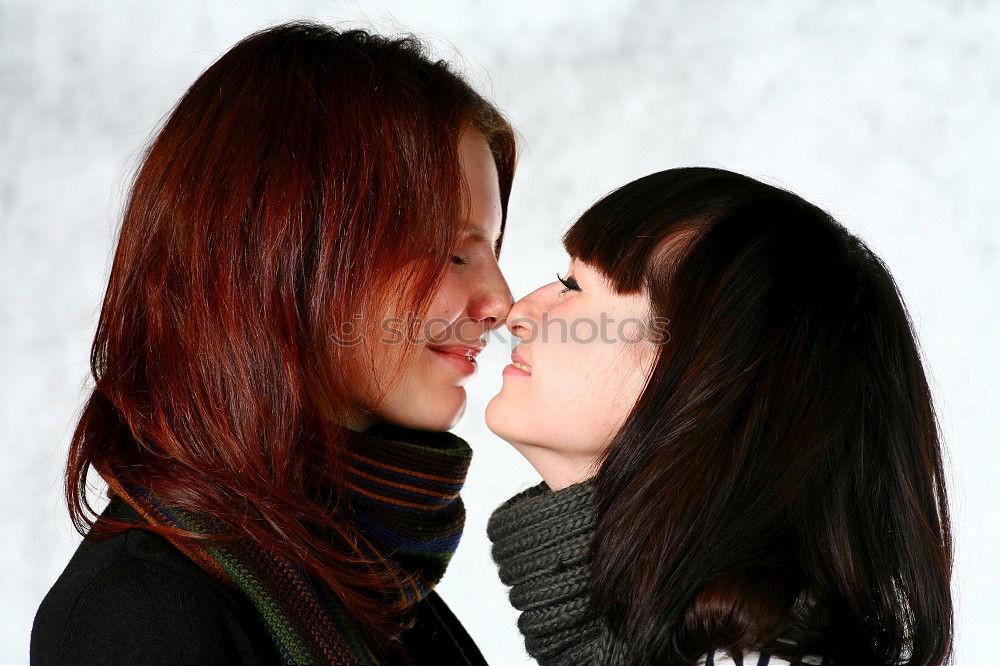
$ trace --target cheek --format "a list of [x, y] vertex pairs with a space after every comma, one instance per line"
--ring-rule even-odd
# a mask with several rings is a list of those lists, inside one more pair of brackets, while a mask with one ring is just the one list
[[632, 403], [625, 403], [629, 396], [623, 385], [625, 367], [618, 361], [617, 347], [596, 340], [588, 343], [570, 341], [547, 345], [538, 358], [545, 358], [537, 376], [531, 380], [535, 385], [531, 400], [534, 419], [550, 442], [561, 449], [590, 454], [597, 453], [605, 447]]
[[417, 429], [432, 430], [446, 430], [452, 428], [465, 411], [466, 395], [464, 389], [455, 384], [454, 377], [440, 367], [440, 363], [427, 349], [417, 347], [407, 364], [398, 384], [387, 395], [379, 415], [391, 422]]
[[462, 281], [454, 275], [447, 274], [441, 284], [431, 303], [424, 328], [425, 335], [432, 342], [440, 343], [448, 340], [448, 330], [464, 310], [468, 299]]

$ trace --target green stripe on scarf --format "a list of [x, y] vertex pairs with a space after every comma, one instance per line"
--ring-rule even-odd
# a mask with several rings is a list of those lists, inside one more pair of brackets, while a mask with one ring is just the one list
[[[421, 601], [440, 580], [462, 535], [466, 511], [459, 495], [473, 453], [465, 441], [449, 433], [422, 432], [383, 424], [351, 437], [347, 454], [350, 505], [359, 531], [393, 568], [402, 594], [411, 605]], [[177, 544], [180, 549], [218, 579], [220, 569], [229, 580], [223, 581], [246, 594], [258, 612], [285, 664], [333, 663], [338, 664], [376, 663], [373, 651], [349, 613], [328, 589], [317, 589], [315, 580], [290, 562], [279, 559], [245, 540], [215, 545]], [[204, 534], [224, 534], [224, 528], [215, 520], [164, 501], [138, 485], [125, 488], [109, 480], [109, 486], [147, 519]]]

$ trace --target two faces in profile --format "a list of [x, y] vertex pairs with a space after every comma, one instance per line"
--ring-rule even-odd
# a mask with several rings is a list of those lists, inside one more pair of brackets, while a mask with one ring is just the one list
[[[624, 185], [590, 206], [562, 238], [571, 260], [565, 274], [514, 302], [498, 263], [505, 236], [518, 231], [506, 214], [515, 172], [515, 134], [500, 112], [440, 62], [429, 61], [413, 39], [392, 40], [308, 24], [289, 24], [257, 33], [238, 44], [194, 82], [150, 148], [130, 199], [95, 347], [103, 354], [99, 390], [151, 448], [138, 452], [97, 408], [87, 411], [75, 436], [68, 484], [79, 489], [90, 464], [108, 479], [128, 467], [147, 470], [173, 500], [200, 498], [225, 515], [223, 496], [238, 496], [278, 534], [304, 534], [294, 545], [276, 536], [267, 545], [295, 562], [316, 545], [298, 527], [323, 513], [307, 501], [324, 447], [383, 422], [415, 431], [448, 431], [464, 412], [465, 383], [490, 332], [504, 325], [519, 342], [485, 415], [487, 425], [530, 461], [545, 483], [526, 501], [553, 507], [585, 487], [593, 494], [585, 574], [587, 603], [638, 663], [687, 663], [717, 649], [826, 656], [828, 663], [941, 663], [951, 646], [950, 535], [934, 409], [910, 321], [890, 273], [866, 245], [823, 211], [789, 192], [719, 168], [671, 168]], [[410, 312], [436, 325], [418, 344], [381, 344], [377, 325]], [[299, 500], [301, 511], [276, 511], [250, 479], [272, 477], [275, 459], [284, 466], [271, 492]], [[604, 320], [635, 324], [624, 335], [566, 336], [566, 325]], [[331, 330], [359, 321], [357, 344], [339, 344]], [[177, 393], [167, 403], [145, 402], [149, 390]], [[184, 386], [218, 387], [219, 395], [186, 395]], [[175, 438], [169, 458], [156, 448], [165, 437]], [[225, 413], [204, 429], [198, 413]], [[212, 441], [214, 449], [193, 453], [198, 441]], [[560, 664], [560, 650], [538, 660]]]

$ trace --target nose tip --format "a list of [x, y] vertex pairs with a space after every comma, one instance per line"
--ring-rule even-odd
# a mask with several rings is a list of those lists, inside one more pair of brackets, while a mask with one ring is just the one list
[[515, 322], [508, 327], [512, 335], [517, 338], [522, 339], [526, 338], [530, 332], [529, 328], [522, 323]]
[[495, 330], [502, 324], [502, 320], [498, 320], [497, 318], [493, 317], [486, 317], [481, 320], [484, 336], [491, 331]]
[[489, 331], [501, 325], [505, 322], [513, 304], [513, 299], [508, 289], [504, 289], [506, 293], [498, 297], [491, 299], [489, 303], [484, 305], [481, 309], [481, 319]]

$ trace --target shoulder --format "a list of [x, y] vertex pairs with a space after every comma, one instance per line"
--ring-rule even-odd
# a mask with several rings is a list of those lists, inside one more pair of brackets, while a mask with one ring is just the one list
[[[402, 633], [401, 640], [417, 664], [434, 663], [478, 665], [486, 666], [487, 662], [478, 647], [459, 620], [435, 590], [431, 590], [424, 599], [415, 605], [414, 624]], [[393, 664], [398, 663], [391, 659], [386, 663]]]
[[85, 538], [57, 581], [49, 591], [36, 613], [31, 636], [31, 663], [117, 663], [134, 661], [168, 663], [251, 661], [267, 659], [270, 642], [251, 605], [213, 579], [162, 537], [142, 530], [133, 530], [101, 541]]

